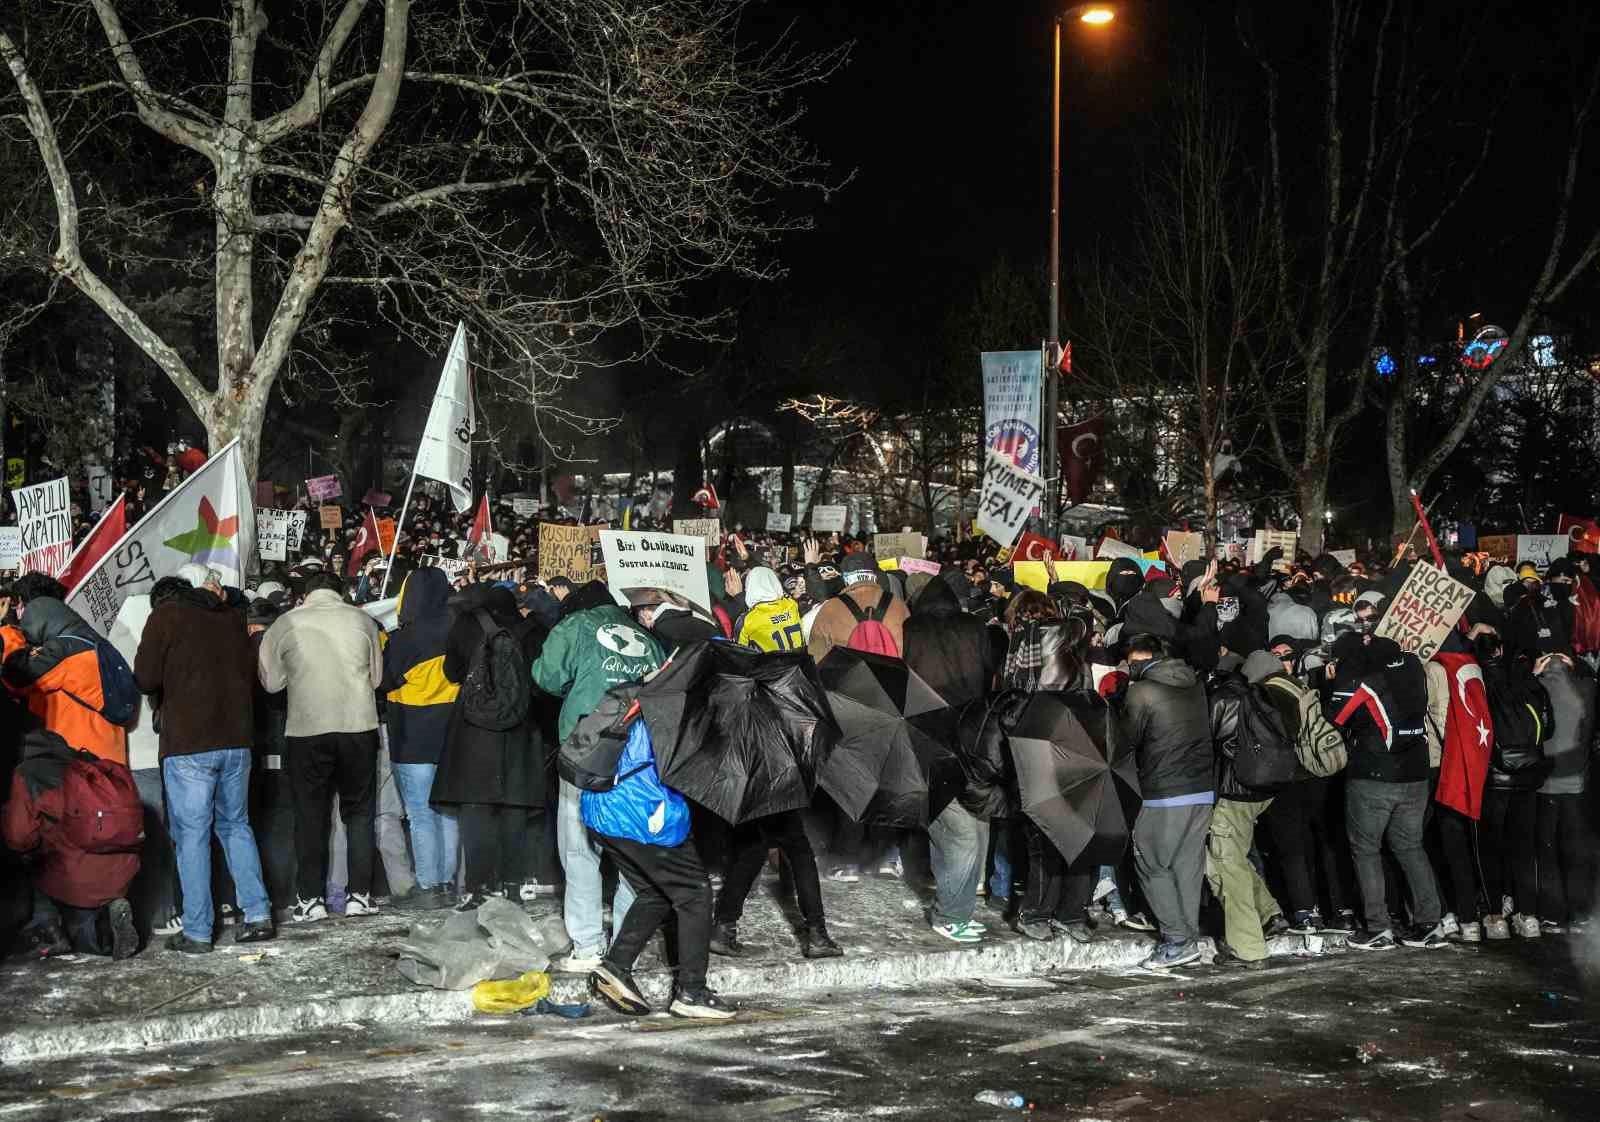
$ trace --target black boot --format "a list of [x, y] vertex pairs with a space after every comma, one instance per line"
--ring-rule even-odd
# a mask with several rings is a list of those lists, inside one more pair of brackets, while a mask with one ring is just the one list
[[729, 957], [742, 957], [747, 949], [738, 941], [736, 923], [714, 923], [708, 949], [711, 953]]
[[843, 956], [843, 950], [830, 936], [824, 923], [819, 922], [807, 926], [800, 931], [799, 940], [803, 956], [808, 959], [817, 959]]

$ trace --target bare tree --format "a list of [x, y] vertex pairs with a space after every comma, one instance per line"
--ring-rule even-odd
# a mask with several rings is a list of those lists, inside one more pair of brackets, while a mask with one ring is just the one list
[[[806, 54], [784, 37], [763, 47], [741, 22], [750, 0], [485, 0], [413, 7], [409, 0], [341, 0], [282, 6], [284, 25], [269, 28], [263, 0], [228, 0], [220, 16], [198, 16], [176, 0], [21, 1], [0, 23], [0, 49], [15, 91], [0, 102], [0, 121], [25, 127], [56, 232], [37, 266], [81, 291], [178, 387], [215, 445], [240, 435], [253, 470], [270, 395], [281, 377], [346, 378], [352, 373], [326, 360], [329, 333], [383, 318], [437, 353], [459, 317], [472, 330], [475, 362], [546, 423], [585, 420], [564, 410], [555, 393], [585, 369], [639, 358], [674, 336], [715, 336], [724, 318], [685, 303], [685, 287], [716, 273], [774, 277], [773, 240], [808, 221], [784, 210], [799, 190], [828, 188], [825, 171], [796, 133], [796, 91], [829, 75], [843, 53]], [[148, 309], [152, 273], [205, 281], [214, 295], [212, 319], [185, 332], [158, 329]], [[158, 221], [177, 241], [107, 235]], [[39, 199], [21, 196], [11, 208], [30, 234]], [[107, 177], [106, 167], [141, 159], [138, 175]], [[21, 236], [5, 252], [29, 252]]]

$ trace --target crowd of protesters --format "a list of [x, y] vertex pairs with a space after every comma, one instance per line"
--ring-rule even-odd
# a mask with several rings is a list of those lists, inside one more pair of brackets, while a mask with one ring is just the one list
[[[705, 983], [708, 954], [739, 956], [742, 908], [770, 849], [781, 851], [802, 920], [795, 943], [807, 958], [844, 953], [828, 933], [821, 886], [929, 873], [931, 931], [958, 944], [986, 938], [979, 905], [1029, 939], [1096, 940], [1111, 926], [1153, 933], [1152, 970], [1196, 962], [1209, 931], [1222, 959], [1259, 966], [1275, 934], [1337, 932], [1362, 951], [1557, 934], [1587, 924], [1593, 902], [1594, 813], [1586, 782], [1595, 733], [1600, 607], [1591, 554], [1511, 567], [1471, 553], [1448, 557], [1448, 572], [1475, 591], [1461, 622], [1428, 665], [1374, 632], [1413, 561], [1345, 567], [1329, 556], [1149, 567], [1117, 558], [1097, 588], [1055, 578], [1030, 589], [981, 542], [933, 542], [937, 573], [886, 571], [863, 539], [729, 533], [710, 564], [713, 611], [699, 613], [670, 598], [619, 608], [603, 581], [537, 580], [537, 523], [557, 515], [495, 513], [518, 569], [448, 576], [432, 559], [467, 557], [469, 517], [419, 497], [395, 552], [389, 632], [361, 604], [378, 599], [384, 556], [353, 557], [360, 517], [325, 535], [311, 519], [301, 557], [241, 591], [194, 564], [126, 603], [109, 642], [125, 661], [126, 685], [54, 580], [34, 573], [6, 585], [3, 680], [17, 758], [4, 812], [4, 841], [33, 871], [32, 914], [20, 938], [27, 952], [131, 955], [155, 941], [177, 953], [207, 954], [228, 926], [236, 943], [273, 938], [278, 923], [477, 907], [490, 897], [560, 895], [571, 948], [553, 968], [588, 975], [592, 991], [624, 1013], [649, 1010], [630, 971], [656, 929], [677, 918], [675, 1014], [709, 1019], [732, 1015]], [[559, 748], [617, 685], [647, 678], [684, 646], [707, 639], [810, 654], [847, 646], [902, 660], [953, 708], [1058, 691], [1079, 711], [1103, 710], [1136, 759], [1142, 805], [1121, 861], [1069, 862], [1020, 808], [1014, 775], [972, 783], [917, 836], [850, 822], [819, 793], [815, 807], [731, 827], [693, 808], [670, 844], [637, 838], [555, 770]], [[1487, 701], [1473, 815], [1439, 789], [1460, 780], [1445, 729], [1454, 692], [1470, 677]], [[516, 671], [497, 699], [504, 719], [486, 719], [469, 679], [485, 661]], [[1295, 770], [1269, 787], [1250, 786], [1245, 757], [1273, 748], [1294, 753]], [[657, 784], [647, 741], [628, 740], [617, 773]], [[124, 686], [143, 695], [156, 719], [124, 728], [113, 711]], [[104, 845], [70, 817], [80, 796], [108, 815]], [[132, 800], [143, 839], [129, 847], [114, 816]]]

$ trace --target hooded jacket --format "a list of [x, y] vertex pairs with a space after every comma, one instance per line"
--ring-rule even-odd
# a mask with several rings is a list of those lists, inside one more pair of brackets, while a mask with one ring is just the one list
[[160, 760], [220, 749], [250, 748], [254, 741], [255, 650], [247, 634], [243, 615], [220, 597], [203, 588], [191, 588], [157, 604], [145, 624], [133, 664], [138, 690], [158, 699]]
[[453, 707], [460, 687], [445, 676], [444, 661], [452, 620], [449, 604], [451, 584], [442, 570], [428, 565], [409, 574], [402, 584], [396, 609], [399, 625], [384, 647], [381, 689], [386, 698], [385, 718], [392, 761], [404, 764], [438, 764]]
[[1551, 762], [1546, 755], [1545, 743], [1553, 732], [1555, 719], [1550, 697], [1541, 680], [1534, 676], [1527, 662], [1508, 653], [1479, 660], [1494, 725], [1494, 737], [1486, 786], [1493, 789], [1515, 791], [1535, 791], [1542, 785], [1551, 770]]
[[767, 566], [757, 566], [750, 569], [745, 579], [745, 601], [749, 606], [738, 619], [734, 629], [736, 641], [743, 645], [770, 652], [800, 650], [805, 647], [801, 612], [796, 601], [786, 595], [777, 574]]
[[1303, 602], [1288, 590], [1276, 592], [1267, 603], [1267, 632], [1270, 637], [1287, 635], [1293, 639], [1315, 641], [1319, 638], [1320, 626], [1318, 615], [1307, 599]]
[[127, 765], [126, 730], [105, 720], [98, 711], [104, 700], [96, 646], [101, 637], [61, 600], [41, 597], [27, 603], [19, 629], [27, 645], [11, 653], [4, 663], [3, 678], [7, 686], [24, 701], [30, 713], [47, 729], [58, 734], [70, 745], [116, 763]]
[[608, 603], [568, 615], [551, 631], [531, 671], [534, 682], [549, 695], [563, 698], [558, 725], [558, 736], [564, 742], [581, 717], [592, 711], [606, 691], [616, 685], [637, 680], [660, 666], [665, 656], [658, 639], [635, 621], [631, 615], [613, 603]]
[[1161, 658], [1132, 663], [1120, 718], [1120, 737], [1135, 748], [1143, 800], [1150, 801], [1213, 791], [1213, 753], [1210, 718], [1205, 692], [1194, 670], [1179, 659]]
[[983, 698], [991, 689], [1001, 661], [993, 638], [1004, 633], [965, 613], [950, 583], [936, 578], [924, 587], [903, 627], [903, 660], [953, 708]]
[[1331, 649], [1337, 664], [1337, 675], [1324, 698], [1334, 724], [1345, 732], [1349, 749], [1348, 777], [1385, 782], [1410, 782], [1429, 779], [1429, 760], [1426, 731], [1428, 700], [1425, 672], [1415, 655], [1403, 652], [1394, 641], [1355, 633], [1341, 636]]
[[1537, 677], [1548, 695], [1554, 716], [1553, 729], [1544, 746], [1544, 754], [1552, 769], [1539, 789], [1539, 794], [1558, 795], [1580, 795], [1585, 792], [1590, 753], [1594, 744], [1596, 729], [1596, 677], [1581, 663], [1571, 667], [1561, 659], [1552, 659]]

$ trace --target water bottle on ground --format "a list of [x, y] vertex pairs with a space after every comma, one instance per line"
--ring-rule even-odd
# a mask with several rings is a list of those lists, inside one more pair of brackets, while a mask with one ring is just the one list
[[1007, 1091], [985, 1090], [975, 1096], [975, 1101], [1009, 1109], [1021, 1109], [1026, 1105], [1026, 1101], [1022, 1095], [1015, 1091]]

